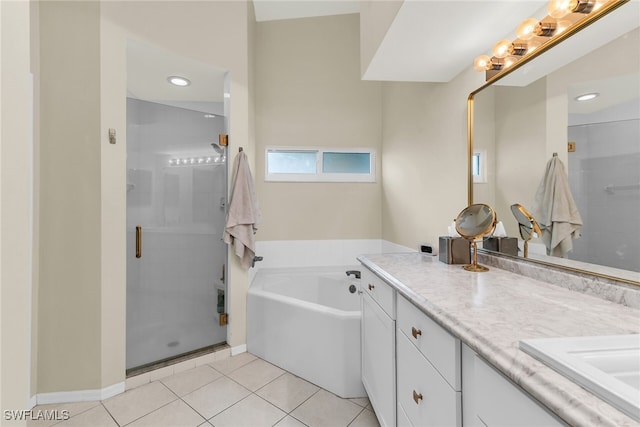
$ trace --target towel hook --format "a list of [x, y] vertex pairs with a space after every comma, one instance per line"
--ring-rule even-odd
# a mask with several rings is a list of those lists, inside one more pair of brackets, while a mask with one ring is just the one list
[[553, 157], [557, 157], [558, 155], [557, 151], [556, 153], [555, 151], [553, 154]]
[[243, 147], [239, 147], [239, 152], [242, 152], [243, 151]]

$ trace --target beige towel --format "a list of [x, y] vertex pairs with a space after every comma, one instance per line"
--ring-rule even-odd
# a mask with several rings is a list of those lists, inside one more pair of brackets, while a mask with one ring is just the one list
[[261, 221], [261, 214], [253, 185], [253, 181], [246, 154], [242, 150], [236, 157], [233, 167], [231, 196], [224, 235], [224, 241], [228, 244], [234, 244], [235, 253], [240, 259], [242, 267], [247, 270], [251, 267], [255, 254], [255, 225]]
[[567, 175], [563, 164], [555, 154], [547, 164], [545, 174], [537, 190], [533, 204], [532, 213], [542, 229], [542, 239], [547, 248], [547, 255], [563, 257], [573, 249], [572, 240], [580, 236], [579, 230], [582, 224], [582, 220], [574, 201], [569, 187]]

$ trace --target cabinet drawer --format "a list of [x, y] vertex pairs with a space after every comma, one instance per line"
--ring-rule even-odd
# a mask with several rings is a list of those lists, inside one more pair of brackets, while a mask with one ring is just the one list
[[460, 341], [445, 330], [403, 297], [398, 297], [397, 316], [397, 327], [430, 362], [456, 392], [461, 390], [461, 381], [460, 368], [461, 364], [460, 351]]
[[453, 390], [450, 386], [408, 339], [404, 334], [397, 334], [397, 395], [399, 410], [400, 406], [411, 425], [424, 427], [431, 426], [462, 426], [461, 405], [461, 392]]
[[395, 320], [395, 290], [389, 285], [369, 270], [365, 269], [362, 273], [362, 287], [366, 293], [370, 295], [391, 318]]

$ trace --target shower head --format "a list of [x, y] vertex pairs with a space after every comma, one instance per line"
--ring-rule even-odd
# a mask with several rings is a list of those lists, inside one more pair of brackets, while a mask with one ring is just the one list
[[219, 154], [224, 154], [224, 148], [218, 144], [214, 142], [215, 143], [211, 143], [211, 145], [215, 151]]

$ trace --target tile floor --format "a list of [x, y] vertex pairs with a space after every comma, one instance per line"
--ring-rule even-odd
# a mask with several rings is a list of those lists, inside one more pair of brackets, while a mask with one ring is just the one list
[[108, 427], [128, 426], [173, 427], [179, 426], [208, 427], [258, 427], [267, 426], [290, 427], [306, 426], [317, 427], [380, 427], [368, 399], [343, 399], [267, 362], [248, 353], [238, 355], [203, 365], [144, 384], [101, 402], [85, 402], [36, 406], [33, 410], [68, 410], [70, 418], [64, 421], [30, 421], [27, 426], [40, 427], [55, 426]]

